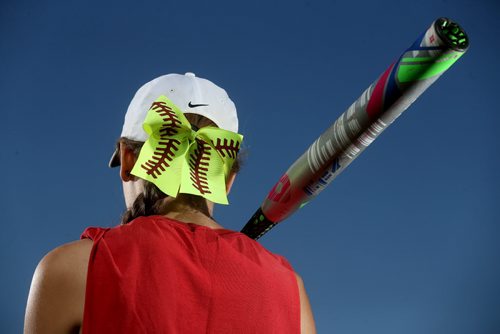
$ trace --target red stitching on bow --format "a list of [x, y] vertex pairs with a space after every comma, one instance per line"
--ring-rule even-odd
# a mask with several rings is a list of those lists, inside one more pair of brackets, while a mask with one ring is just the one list
[[211, 194], [208, 183], [207, 176], [208, 169], [210, 156], [209, 145], [202, 140], [196, 139], [198, 146], [190, 156], [189, 164], [191, 168], [190, 171], [190, 178], [192, 182], [193, 187], [197, 189], [201, 194]]
[[155, 101], [150, 108], [161, 116], [164, 122], [159, 130], [161, 138], [163, 139], [167, 136], [171, 136], [177, 134], [179, 129], [182, 128], [179, 126], [183, 123], [178, 118], [174, 111], [163, 101]]
[[227, 155], [232, 158], [235, 159], [239, 151], [240, 147], [240, 143], [231, 139], [229, 142], [225, 138], [222, 142], [220, 138], [217, 138], [216, 143], [212, 142], [213, 147], [224, 157]]
[[159, 176], [170, 166], [169, 162], [171, 162], [181, 142], [167, 137], [177, 134], [182, 123], [172, 109], [162, 101], [156, 101], [152, 103], [151, 109], [157, 113], [162, 117], [163, 123], [159, 131], [161, 140], [158, 144], [151, 159], [150, 159], [140, 166], [146, 171], [146, 173], [156, 179]]
[[143, 164], [141, 164], [141, 167], [146, 170], [146, 173], [156, 179], [161, 173], [165, 171], [165, 168], [170, 167], [169, 162], [172, 161], [175, 154], [174, 151], [178, 151], [178, 145], [180, 145], [180, 141], [173, 139], [168, 139], [165, 141], [160, 141], [155, 149], [154, 153], [151, 159], [150, 159]]

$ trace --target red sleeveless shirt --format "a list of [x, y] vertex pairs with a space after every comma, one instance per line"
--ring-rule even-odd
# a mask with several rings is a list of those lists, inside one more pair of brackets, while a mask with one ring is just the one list
[[139, 217], [128, 224], [110, 228], [88, 227], [80, 237], [94, 240], [89, 260], [82, 330], [82, 334], [171, 333], [218, 333], [282, 333], [289, 334], [300, 333], [300, 306], [298, 286], [293, 269], [284, 257], [271, 253], [254, 240], [241, 233], [225, 229], [214, 229], [194, 224], [180, 222], [159, 216]]

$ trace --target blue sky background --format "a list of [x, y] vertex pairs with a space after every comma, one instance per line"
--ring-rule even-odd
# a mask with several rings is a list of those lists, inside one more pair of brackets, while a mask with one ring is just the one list
[[228, 1], [44, 1], [2, 0], [0, 7], [0, 60], [1, 164], [2, 184], [0, 218], [2, 224], [0, 296], [0, 333], [20, 333], [32, 272], [44, 254], [59, 245], [77, 239], [86, 226], [111, 226], [117, 224], [124, 205], [118, 172], [106, 166], [120, 131], [125, 110], [138, 87], [158, 75], [191, 71], [224, 87], [239, 108], [240, 126], [249, 156], [230, 197], [231, 206], [217, 208], [216, 217], [224, 227], [239, 231], [287, 167], [437, 18], [444, 15], [458, 21], [468, 33], [472, 44], [467, 54], [452, 67], [314, 201], [259, 240], [272, 251], [286, 256], [306, 283], [319, 333], [500, 334], [500, 184], [498, 84], [499, 67], [500, 4], [494, 0], [434, 1]]

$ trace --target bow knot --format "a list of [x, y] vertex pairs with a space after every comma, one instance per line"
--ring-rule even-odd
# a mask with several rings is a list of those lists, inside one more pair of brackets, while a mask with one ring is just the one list
[[178, 193], [186, 193], [202, 196], [215, 203], [228, 204], [226, 193], [226, 180], [238, 153], [243, 136], [233, 132], [215, 127], [205, 127], [198, 129], [190, 124], [180, 109], [165, 96], [160, 96], [152, 105], [142, 126], [149, 136], [148, 140], [144, 143], [138, 158], [131, 173], [153, 183], [161, 190], [169, 196], [176, 197]]

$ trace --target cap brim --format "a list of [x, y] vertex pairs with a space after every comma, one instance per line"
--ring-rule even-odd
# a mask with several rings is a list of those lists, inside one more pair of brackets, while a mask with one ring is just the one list
[[116, 148], [114, 152], [111, 157], [110, 162], [109, 160], [108, 166], [111, 168], [117, 167], [121, 165], [119, 150], [119, 148]]

